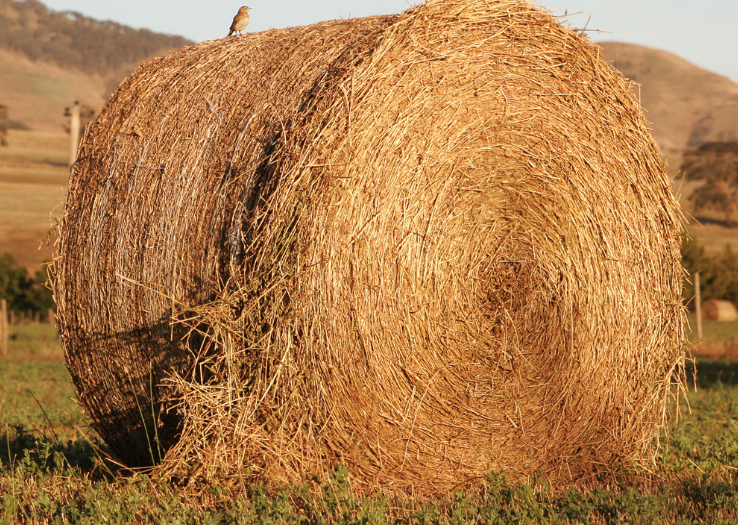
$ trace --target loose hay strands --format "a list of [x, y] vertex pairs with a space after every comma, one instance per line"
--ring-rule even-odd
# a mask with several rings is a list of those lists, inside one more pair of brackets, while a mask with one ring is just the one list
[[159, 435], [168, 451], [163, 466], [178, 475], [194, 477], [250, 473], [272, 484], [294, 482], [346, 464], [360, 490], [423, 494], [441, 494], [499, 469], [521, 478], [542, 471], [545, 479], [572, 483], [615, 464], [651, 459], [682, 353], [684, 312], [681, 300], [680, 215], [662, 162], [630, 85], [601, 58], [598, 46], [524, 2], [432, 0], [401, 15], [339, 21], [205, 42], [144, 65], [117, 91], [86, 138], [71, 182], [58, 259], [56, 292], [67, 359], [83, 405], [113, 448], [129, 462], [141, 461], [141, 424], [130, 415], [130, 381], [138, 385], [137, 397], [148, 395], [140, 372], [152, 369], [158, 382]]

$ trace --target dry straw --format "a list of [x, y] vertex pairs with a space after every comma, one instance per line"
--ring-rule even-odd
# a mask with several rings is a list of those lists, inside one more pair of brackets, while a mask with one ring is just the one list
[[528, 3], [508, 0], [432, 0], [400, 15], [343, 20], [204, 42], [142, 65], [116, 92], [88, 132], [72, 175], [56, 265], [56, 294], [62, 338], [81, 403], [103, 437], [123, 460], [135, 466], [162, 460], [169, 471], [194, 478], [246, 472], [272, 484], [294, 482], [346, 464], [359, 490], [436, 495], [477, 480], [493, 468], [521, 478], [542, 470], [545, 479], [570, 483], [615, 464], [652, 459], [682, 355], [684, 312], [681, 300], [680, 215], [664, 167], [630, 84], [605, 61], [596, 45]]
[[702, 314], [706, 320], [725, 321], [733, 321], [738, 319], [738, 311], [732, 302], [724, 300], [711, 299], [704, 302], [702, 306]]

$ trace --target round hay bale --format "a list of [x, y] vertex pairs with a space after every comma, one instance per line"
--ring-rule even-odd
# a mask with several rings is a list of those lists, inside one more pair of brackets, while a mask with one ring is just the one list
[[63, 345], [82, 406], [113, 450], [131, 466], [159, 461], [184, 476], [247, 471], [272, 484], [296, 481], [346, 465], [360, 489], [436, 495], [474, 480], [495, 469], [516, 477], [542, 471], [545, 480], [579, 480], [611, 464], [652, 459], [674, 373], [682, 359], [684, 310], [681, 299], [680, 214], [663, 164], [630, 84], [602, 59], [600, 49], [584, 36], [560, 25], [546, 12], [519, 1], [434, 0], [399, 15], [335, 21], [201, 43], [144, 64], [114, 94], [88, 132], [72, 174], [56, 263], [55, 290]]
[[732, 302], [724, 300], [711, 299], [704, 302], [702, 306], [702, 311], [704, 319], [708, 320], [729, 322], [738, 319], [738, 311]]

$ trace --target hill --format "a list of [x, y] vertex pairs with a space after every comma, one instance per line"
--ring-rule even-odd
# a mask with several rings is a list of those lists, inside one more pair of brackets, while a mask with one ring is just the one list
[[4, 79], [0, 84], [0, 103], [9, 107], [9, 119], [12, 127], [25, 128], [46, 133], [50, 132], [63, 133], [68, 120], [64, 115], [64, 109], [77, 100], [98, 111], [106, 99], [108, 92], [109, 77], [96, 74], [91, 74], [70, 68], [65, 68], [50, 62], [34, 61], [19, 53], [0, 49], [0, 70]]
[[653, 133], [663, 153], [669, 161], [671, 172], [676, 172], [680, 163], [682, 151], [686, 148], [693, 148], [710, 141], [738, 141], [738, 85], [727, 78], [701, 68], [673, 54], [660, 50], [636, 45], [613, 42], [599, 43], [603, 49], [606, 58], [628, 78], [638, 83], [641, 102], [653, 127]]
[[100, 21], [72, 11], [55, 12], [49, 9], [38, 0], [0, 0], [0, 26], [3, 30], [0, 34], [0, 47], [23, 54], [31, 59], [52, 62], [64, 68], [71, 68], [94, 74], [120, 73], [121, 69], [166, 51], [179, 48], [192, 43], [182, 37], [158, 34], [145, 29], [139, 30], [111, 21]]
[[738, 139], [738, 85], [727, 78], [698, 67], [675, 55], [664, 51], [636, 45], [612, 42], [600, 43], [607, 59], [627, 77], [639, 84], [637, 88], [642, 104], [653, 127], [653, 134], [668, 163], [670, 172], [676, 177], [675, 188], [686, 215], [690, 234], [711, 253], [716, 253], [729, 243], [738, 248], [738, 228], [728, 228], [724, 222], [724, 214], [716, 211], [704, 210], [694, 216], [693, 204], [688, 198], [702, 182], [690, 180], [688, 174], [684, 180], [678, 172], [681, 165], [683, 151], [687, 148], [695, 148], [708, 141], [734, 141]]
[[137, 30], [109, 21], [102, 22], [71, 12], [57, 12], [50, 10], [37, 0], [0, 0], [0, 104], [7, 106], [10, 132], [7, 138], [8, 145], [0, 148], [0, 252], [11, 252], [20, 264], [35, 272], [41, 262], [52, 257], [51, 247], [47, 243], [51, 221], [60, 216], [68, 174], [69, 141], [66, 129], [68, 119], [64, 115], [64, 110], [76, 100], [98, 111], [114, 88], [143, 61], [192, 43], [184, 38], [158, 34], [145, 30]]
[[138, 30], [110, 21], [99, 21], [74, 12], [54, 12], [37, 0], [0, 0], [0, 73], [3, 80], [0, 84], [0, 103], [9, 107], [9, 118], [15, 127], [25, 127], [44, 132], [62, 131], [64, 108], [77, 100], [97, 110], [117, 85], [143, 61], [192, 43], [182, 37], [158, 34], [147, 30]]

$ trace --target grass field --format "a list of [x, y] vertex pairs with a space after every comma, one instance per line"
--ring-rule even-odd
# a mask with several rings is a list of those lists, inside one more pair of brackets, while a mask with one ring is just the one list
[[67, 135], [62, 133], [39, 133], [27, 131], [11, 130], [8, 139], [9, 145], [0, 149], [0, 252], [9, 252], [13, 254], [17, 262], [33, 273], [39, 268], [42, 262], [51, 258], [52, 250], [50, 235], [53, 220], [61, 217], [68, 176], [69, 145]]
[[[74, 392], [53, 326], [20, 326], [12, 328], [8, 358], [0, 364], [0, 524], [9, 523], [344, 523], [351, 524], [396, 523], [427, 524], [436, 523], [647, 524], [738, 523], [738, 361], [697, 359], [696, 377], [690, 364], [688, 390], [681, 404], [681, 417], [674, 419], [662, 442], [662, 454], [656, 463], [640, 469], [603, 473], [601, 481], [586, 488], [569, 489], [538, 483], [512, 483], [499, 473], [490, 473], [484, 483], [438, 501], [402, 500], [380, 496], [368, 498], [353, 494], [350, 474], [338, 466], [330, 479], [314, 480], [304, 485], [271, 490], [247, 479], [223, 479], [221, 485], [180, 485], [153, 472], [130, 472], [107, 460], [105, 445], [96, 437], [74, 399]], [[732, 324], [713, 336], [724, 341], [737, 336], [738, 325]]]

